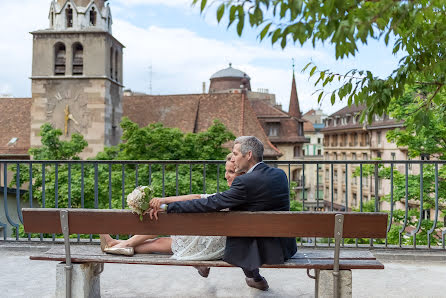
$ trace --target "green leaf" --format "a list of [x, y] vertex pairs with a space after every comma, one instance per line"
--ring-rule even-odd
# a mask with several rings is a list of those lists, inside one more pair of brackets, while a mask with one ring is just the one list
[[315, 65], [311, 70], [309, 76], [312, 77], [315, 72], [317, 68]]
[[281, 32], [281, 30], [280, 29], [276, 29], [274, 32], [271, 41], [272, 39], [272, 44], [274, 44], [280, 36]]
[[270, 23], [266, 25], [263, 29], [260, 34], [260, 40], [263, 40], [271, 25], [271, 23]]
[[336, 99], [334, 91], [331, 96], [331, 104], [333, 105], [334, 104]]
[[205, 7], [207, 3], [207, 0], [202, 0], [201, 5], [201, 12], [203, 12]]
[[217, 19], [218, 23], [220, 22], [223, 16], [225, 9], [225, 4], [223, 3], [218, 7], [217, 12]]

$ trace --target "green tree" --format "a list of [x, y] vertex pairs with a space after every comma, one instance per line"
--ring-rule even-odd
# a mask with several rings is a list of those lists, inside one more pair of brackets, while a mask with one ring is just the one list
[[[422, 98], [421, 107], [426, 111], [430, 109], [430, 104], [445, 98], [446, 66], [445, 58], [446, 50], [446, 6], [443, 0], [425, 0], [405, 1], [383, 0], [374, 1], [362, 0], [328, 0], [324, 1], [314, 0], [218, 0], [211, 3], [219, 3], [216, 10], [216, 17], [219, 23], [226, 14], [228, 21], [228, 27], [235, 25], [238, 35], [242, 35], [246, 23], [258, 31], [260, 41], [269, 38], [273, 44], [279, 43], [283, 49], [291, 43], [312, 43], [313, 47], [321, 43], [328, 43], [334, 45], [336, 59], [342, 59], [350, 55], [355, 56], [358, 51], [358, 44], [366, 44], [370, 40], [383, 40], [386, 45], [391, 47], [394, 54], [404, 55], [395, 70], [386, 77], [379, 77], [368, 70], [353, 69], [343, 74], [328, 70], [322, 70], [310, 62], [305, 68], [312, 65], [309, 75], [319, 77], [314, 85], [324, 87], [334, 81], [341, 81], [340, 87], [331, 92], [320, 90], [319, 101], [326, 95], [330, 95], [332, 103], [338, 98], [352, 104], [367, 104], [363, 114], [370, 122], [374, 113], [381, 115], [386, 112], [392, 98], [401, 97], [405, 91], [405, 86], [423, 85], [426, 91], [426, 96]], [[202, 12], [210, 5], [208, 0], [192, 0], [193, 5], [199, 3]]]

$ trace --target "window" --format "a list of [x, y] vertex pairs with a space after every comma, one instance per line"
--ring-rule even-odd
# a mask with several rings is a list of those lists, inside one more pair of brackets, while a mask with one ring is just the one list
[[273, 136], [271, 137], [278, 136], [279, 136], [279, 130], [280, 124], [278, 123], [272, 123], [268, 125], [268, 136]]
[[94, 6], [90, 11], [90, 26], [94, 26], [96, 25], [96, 21], [97, 13], [95, 10]]
[[296, 169], [292, 171], [292, 181], [297, 181], [299, 180], [299, 176], [298, 169]]
[[66, 27], [71, 28], [69, 27], [73, 27], [73, 8], [72, 10], [71, 5], [68, 5], [68, 6], [65, 12], [66, 14]]
[[113, 60], [114, 62], [113, 57], [114, 52], [112, 46], [110, 49], [110, 62], [109, 60], [110, 66], [110, 76], [113, 80], [114, 76], [113, 62]]
[[54, 25], [54, 11], [51, 11], [50, 16], [50, 27], [53, 27]]
[[356, 133], [354, 134], [353, 135], [353, 145], [356, 146], [358, 145], [358, 134]]
[[377, 132], [377, 144], [380, 145], [381, 145], [381, 132]]
[[333, 154], [333, 160], [337, 160], [337, 154], [335, 151]]
[[368, 153], [363, 153], [362, 155], [362, 159], [365, 160], [367, 160], [368, 159], [367, 154]]
[[64, 44], [62, 43], [57, 43], [55, 46], [55, 61], [54, 74], [57, 75], [65, 75], [66, 64], [66, 49]]
[[320, 149], [317, 150], [317, 155], [320, 156], [322, 155], [322, 150]]
[[396, 160], [396, 155], [393, 151], [391, 154], [391, 156], [392, 160]]
[[334, 170], [333, 179], [335, 181], [337, 181], [338, 180], [337, 171], [338, 170]]
[[378, 151], [377, 154], [377, 158], [381, 158], [382, 154], [381, 156], [381, 152]]
[[325, 180], [329, 180], [330, 176], [329, 175], [329, 171], [327, 168], [325, 171]]
[[75, 43], [73, 46], [73, 61], [72, 74], [75, 75], [82, 75], [83, 73], [83, 46], [79, 43]]
[[326, 151], [325, 156], [325, 160], [330, 160], [329, 157], [329, 155]]
[[342, 152], [342, 160], [346, 160], [347, 158], [346, 157], [346, 153], [344, 152]]
[[321, 144], [321, 138], [318, 138], [317, 140], [317, 144]]
[[299, 146], [294, 146], [294, 157], [300, 157], [301, 147]]
[[352, 153], [352, 160], [357, 160], [356, 153]]
[[115, 57], [114, 55], [115, 61], [115, 65], [114, 63], [115, 71], [115, 80], [118, 81], [118, 52], [116, 49], [115, 53]]

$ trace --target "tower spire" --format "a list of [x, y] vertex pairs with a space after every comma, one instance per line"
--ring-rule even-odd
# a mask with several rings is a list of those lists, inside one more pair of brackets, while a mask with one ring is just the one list
[[302, 116], [300, 110], [299, 102], [297, 92], [295, 80], [294, 67], [294, 59], [292, 59], [293, 63], [292, 65], [293, 71], [292, 83], [291, 90], [290, 101], [289, 106], [289, 110], [288, 114], [293, 117], [300, 119]]

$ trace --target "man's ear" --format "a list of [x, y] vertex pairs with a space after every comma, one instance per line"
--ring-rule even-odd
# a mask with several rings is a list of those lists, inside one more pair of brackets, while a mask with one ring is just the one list
[[248, 160], [252, 160], [253, 157], [252, 152], [253, 151], [248, 151], [247, 154]]

